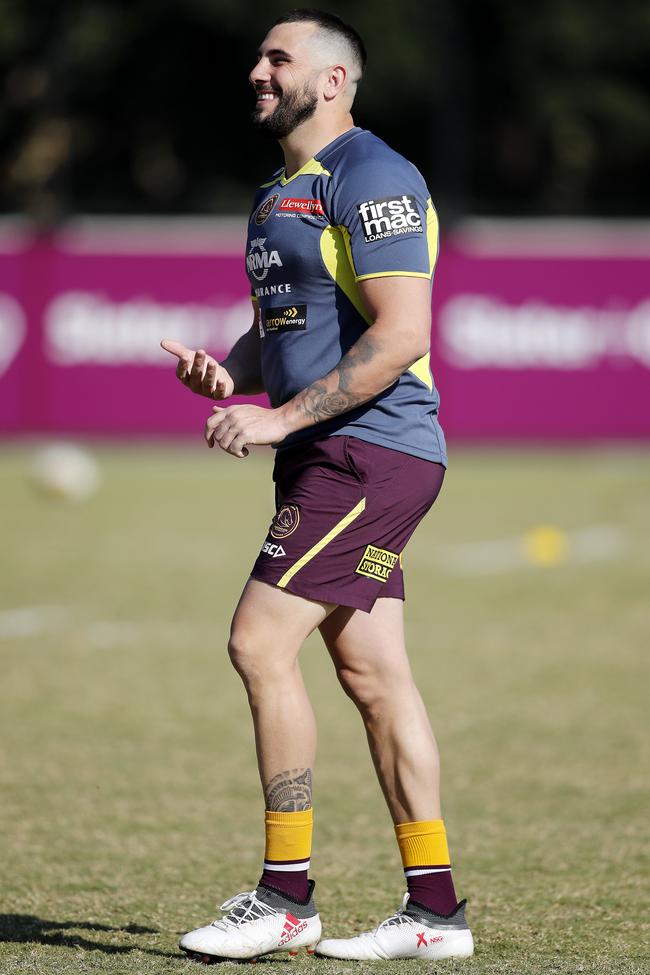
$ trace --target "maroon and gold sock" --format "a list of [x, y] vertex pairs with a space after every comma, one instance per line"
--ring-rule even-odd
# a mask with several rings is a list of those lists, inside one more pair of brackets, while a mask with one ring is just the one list
[[452, 877], [445, 827], [443, 820], [434, 820], [399, 824], [394, 826], [400, 851], [410, 899], [438, 914], [449, 915], [455, 910], [457, 903]]
[[301, 812], [265, 812], [266, 845], [265, 849], [264, 868], [260, 882], [279, 891], [296, 900], [305, 901], [309, 893], [308, 874], [310, 863], [313, 823], [313, 813], [311, 808]]

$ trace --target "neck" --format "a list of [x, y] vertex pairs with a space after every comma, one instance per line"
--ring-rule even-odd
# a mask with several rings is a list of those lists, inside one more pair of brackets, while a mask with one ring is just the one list
[[284, 155], [286, 177], [291, 177], [297, 172], [324, 147], [354, 126], [354, 122], [350, 113], [346, 113], [344, 117], [331, 121], [325, 126], [322, 121], [313, 117], [299, 126], [285, 138], [279, 141]]

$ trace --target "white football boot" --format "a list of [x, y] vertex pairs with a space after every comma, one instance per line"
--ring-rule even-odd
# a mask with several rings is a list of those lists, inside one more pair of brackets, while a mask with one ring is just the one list
[[184, 935], [178, 944], [189, 956], [206, 963], [219, 959], [252, 959], [269, 953], [287, 951], [293, 956], [301, 946], [312, 952], [321, 935], [321, 924], [313, 896], [314, 882], [310, 881], [309, 896], [306, 903], [300, 903], [285, 897], [279, 892], [260, 884], [256, 890], [237, 894], [221, 905], [221, 910], [227, 912], [224, 917]]
[[408, 905], [409, 893], [404, 896], [401, 908], [374, 929], [348, 939], [328, 939], [320, 942], [316, 947], [315, 955], [339, 959], [376, 960], [420, 958], [427, 961], [451, 958], [465, 958], [471, 956], [474, 950], [473, 939], [464, 915], [466, 901], [460, 902], [452, 915], [447, 916], [437, 915], [414, 903]]

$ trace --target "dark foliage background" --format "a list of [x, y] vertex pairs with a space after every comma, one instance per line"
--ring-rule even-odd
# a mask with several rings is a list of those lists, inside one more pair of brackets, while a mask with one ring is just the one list
[[[358, 0], [320, 4], [354, 23], [366, 40], [371, 60], [356, 106], [355, 121], [380, 135], [420, 166], [447, 220], [464, 213], [648, 216], [650, 209], [650, 6], [646, 0], [544, 0], [533, 3], [510, 0]], [[257, 45], [276, 16], [290, 3], [221, 0], [0, 0], [0, 74], [2, 89], [0, 149], [2, 211], [22, 211], [47, 224], [69, 213], [236, 213], [246, 211], [252, 188], [280, 163], [278, 146], [264, 143], [250, 128], [251, 93], [247, 78]]]

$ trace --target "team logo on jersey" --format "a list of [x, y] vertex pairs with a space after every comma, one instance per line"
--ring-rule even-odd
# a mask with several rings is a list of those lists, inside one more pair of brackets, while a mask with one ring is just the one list
[[264, 312], [264, 326], [267, 333], [294, 331], [301, 331], [306, 329], [307, 325], [307, 305], [304, 304], [290, 306], [266, 308]]
[[271, 213], [275, 204], [279, 198], [279, 194], [276, 193], [261, 204], [256, 213], [255, 218], [255, 224], [259, 226], [263, 224]]
[[270, 527], [270, 535], [274, 538], [284, 539], [293, 533], [298, 527], [300, 519], [299, 510], [298, 506], [294, 504], [283, 504], [279, 509], [274, 517]]
[[399, 559], [399, 555], [372, 545], [368, 545], [354, 573], [385, 583], [388, 579], [392, 571]]
[[283, 215], [291, 213], [298, 214], [304, 214], [316, 216], [324, 216], [324, 211], [322, 203], [319, 199], [293, 198], [285, 198], [281, 203], [277, 211], [283, 211]]
[[267, 276], [271, 267], [282, 267], [283, 265], [277, 250], [267, 251], [265, 247], [266, 238], [260, 237], [250, 240], [249, 253], [246, 258], [246, 264], [248, 272], [258, 281], [264, 280]]
[[406, 234], [416, 233], [421, 234], [423, 230], [422, 220], [416, 202], [415, 195], [403, 195], [399, 197], [394, 197], [367, 201], [356, 206], [360, 218], [365, 241], [370, 242]]

